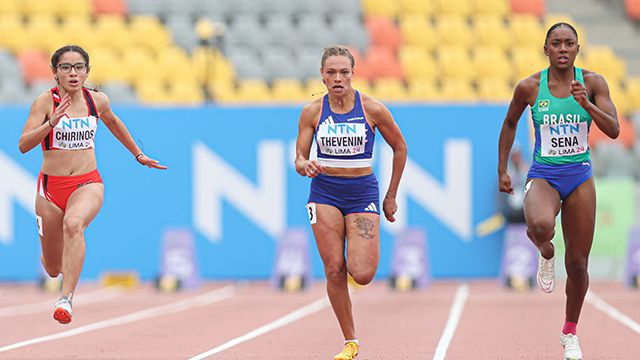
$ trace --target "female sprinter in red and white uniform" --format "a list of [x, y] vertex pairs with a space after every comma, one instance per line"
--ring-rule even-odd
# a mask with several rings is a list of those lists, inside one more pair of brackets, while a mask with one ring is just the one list
[[143, 154], [120, 119], [111, 110], [108, 97], [103, 92], [88, 90], [83, 86], [90, 71], [89, 57], [86, 51], [79, 46], [69, 45], [56, 50], [51, 59], [52, 71], [58, 86], [39, 95], [34, 101], [19, 141], [19, 150], [24, 153], [41, 144], [43, 151], [43, 162], [39, 177], [35, 209], [42, 250], [42, 263], [47, 273], [53, 277], [63, 274], [62, 296], [55, 306], [53, 317], [62, 324], [70, 323], [72, 316], [72, 300], [82, 268], [85, 254], [84, 231], [97, 214], [103, 202], [104, 188], [97, 167], [94, 146], [94, 140], [99, 118], [111, 132], [131, 153], [140, 164], [157, 169], [167, 169], [155, 160], [149, 158]]

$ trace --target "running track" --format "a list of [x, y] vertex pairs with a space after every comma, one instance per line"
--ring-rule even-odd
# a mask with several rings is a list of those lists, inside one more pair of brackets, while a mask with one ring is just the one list
[[[103, 289], [87, 283], [82, 284], [75, 301], [73, 324], [66, 326], [57, 324], [51, 317], [55, 296], [42, 293], [32, 284], [0, 284], [0, 359], [325, 359], [329, 359], [341, 349], [341, 335], [325, 296], [324, 283], [319, 281], [308, 291], [292, 294], [277, 293], [264, 282], [248, 283], [208, 283], [198, 290], [173, 294], [159, 294], [148, 285], [132, 290]], [[364, 288], [354, 289], [352, 294], [361, 347], [360, 359], [492, 359], [562, 359], [562, 352], [558, 340], [563, 317], [563, 284], [558, 284], [556, 292], [550, 295], [535, 289], [528, 292], [516, 293], [501, 288], [495, 281], [437, 282], [426, 289], [404, 293], [394, 293], [381, 281]], [[593, 282], [579, 326], [579, 334], [586, 359], [640, 359], [640, 291], [630, 290], [617, 283]]]

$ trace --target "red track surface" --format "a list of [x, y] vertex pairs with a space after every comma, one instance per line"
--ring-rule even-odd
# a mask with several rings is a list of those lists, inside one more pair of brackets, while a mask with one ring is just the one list
[[[65, 326], [57, 324], [51, 317], [56, 296], [42, 293], [33, 285], [0, 285], [0, 359], [187, 359], [225, 344], [229, 345], [208, 358], [215, 359], [329, 359], [341, 349], [342, 340], [338, 325], [328, 306], [279, 327], [275, 326], [258, 335], [237, 339], [325, 296], [324, 284], [319, 282], [303, 293], [283, 294], [272, 289], [265, 283], [252, 283], [247, 286], [238, 286], [219, 299], [201, 295], [229, 284], [209, 283], [197, 290], [172, 294], [160, 294], [148, 286], [120, 292], [106, 292], [88, 284], [82, 285], [74, 303], [73, 323]], [[556, 292], [550, 295], [537, 290], [519, 293], [504, 290], [493, 281], [469, 282], [469, 294], [446, 352], [445, 359], [562, 359], [562, 350], [558, 340], [564, 311], [563, 284], [558, 284]], [[364, 288], [353, 290], [354, 311], [361, 347], [360, 359], [433, 359], [448, 320], [459, 282], [437, 282], [426, 289], [404, 293], [392, 292], [382, 281]], [[640, 334], [595, 307], [591, 301], [586, 301], [578, 330], [585, 359], [640, 359]], [[630, 318], [637, 325], [640, 321], [640, 292], [624, 288], [621, 284], [594, 282], [591, 287], [593, 293]], [[3, 351], [6, 346], [59, 333], [67, 336]], [[12, 306], [38, 303], [28, 309]], [[103, 325], [93, 330], [87, 326]]]

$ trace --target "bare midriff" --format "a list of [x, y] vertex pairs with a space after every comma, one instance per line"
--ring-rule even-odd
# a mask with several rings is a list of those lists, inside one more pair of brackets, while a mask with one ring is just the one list
[[373, 172], [372, 167], [350, 168], [328, 167], [324, 166], [324, 174], [332, 176], [345, 177], [356, 177], [369, 175]]
[[87, 149], [83, 150], [55, 150], [43, 151], [42, 173], [53, 176], [74, 176], [86, 174], [96, 169], [97, 166], [94, 149]]

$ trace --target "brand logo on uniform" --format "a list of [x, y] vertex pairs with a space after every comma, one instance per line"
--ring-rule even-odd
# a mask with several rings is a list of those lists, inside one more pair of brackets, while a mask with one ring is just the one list
[[541, 111], [547, 111], [549, 110], [549, 106], [550, 104], [549, 100], [539, 100], [538, 103], [538, 110]]
[[331, 115], [329, 116], [321, 123], [326, 124], [334, 124], [334, 121]]
[[364, 211], [377, 212], [377, 208], [374, 202], [371, 202], [364, 210]]

